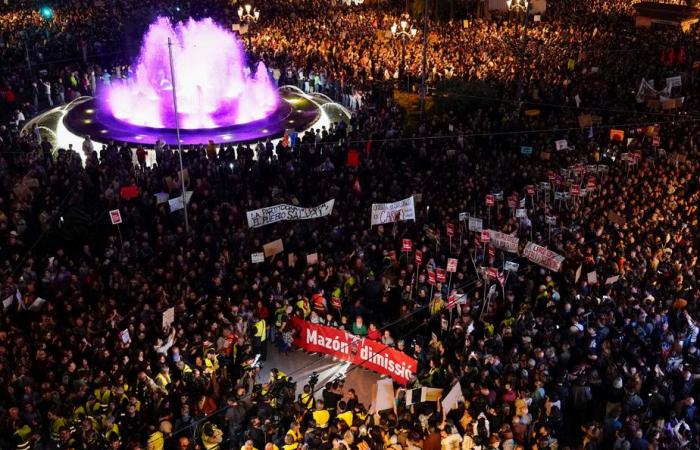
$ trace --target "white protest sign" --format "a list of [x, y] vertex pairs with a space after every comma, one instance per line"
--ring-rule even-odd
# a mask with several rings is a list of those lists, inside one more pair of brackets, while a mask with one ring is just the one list
[[593, 284], [597, 283], [597, 275], [596, 271], [592, 271], [587, 274], [587, 280], [589, 284]]
[[443, 414], [449, 413], [452, 409], [456, 409], [460, 401], [465, 401], [462, 391], [461, 386], [458, 381], [452, 388], [442, 401]]
[[372, 204], [371, 211], [371, 226], [405, 220], [415, 220], [415, 208], [414, 197], [412, 196], [400, 201], [392, 203], [388, 203]]
[[559, 140], [555, 141], [556, 150], [558, 150], [559, 151], [568, 149], [568, 141], [564, 139], [565, 140]]
[[470, 214], [467, 212], [463, 212], [459, 213], [459, 220], [460, 222], [467, 221], [469, 220]]
[[475, 217], [469, 217], [468, 227], [469, 231], [473, 231], [478, 232], [482, 231], [483, 227], [483, 223], [482, 219]]
[[40, 297], [37, 297], [32, 303], [29, 307], [29, 311], [36, 312], [40, 311], [47, 302], [48, 301]]
[[620, 276], [618, 275], [614, 276], [613, 276], [606, 279], [605, 284], [606, 285], [608, 285], [613, 284], [619, 280]]
[[528, 242], [523, 252], [523, 256], [532, 262], [542, 266], [557, 273], [561, 268], [561, 266], [565, 258], [557, 253], [553, 252], [545, 247], [540, 246], [532, 242]]
[[121, 217], [120, 210], [116, 209], [118, 210], [110, 210], [109, 212], [110, 218], [112, 225], [117, 225], [122, 223], [122, 219]]
[[580, 265], [576, 271], [575, 274], [575, 283], [579, 281], [582, 271], [582, 265]]
[[335, 200], [332, 199], [315, 207], [304, 208], [286, 204], [282, 204], [246, 212], [249, 228], [255, 228], [286, 220], [301, 220], [321, 218], [330, 215], [332, 212]]
[[380, 411], [394, 408], [394, 396], [393, 379], [382, 379], [377, 382], [376, 396], [375, 401], [375, 410]]
[[516, 236], [512, 236], [508, 234], [491, 230], [489, 230], [491, 244], [496, 248], [502, 250], [513, 253], [518, 253], [519, 240]]
[[[168, 201], [171, 212], [174, 212], [184, 208], [184, 207], [182, 199], [182, 195], [179, 196]], [[193, 191], [187, 191], [186, 194], [186, 203], [189, 203], [192, 195]]]
[[165, 329], [169, 327], [174, 321], [175, 315], [175, 309], [176, 308], [172, 307], [164, 311], [162, 315], [162, 327]]
[[125, 329], [119, 333], [119, 336], [124, 344], [128, 344], [131, 340], [130, 339], [129, 329]]
[[318, 264], [318, 253], [312, 253], [307, 255], [307, 265], [313, 265]]
[[156, 205], [161, 204], [169, 201], [169, 194], [164, 192], [160, 192], [153, 195], [156, 197]]
[[527, 217], [527, 212], [525, 208], [517, 208], [515, 212], [515, 217], [518, 218], [523, 218]]
[[513, 272], [517, 272], [519, 268], [519, 264], [514, 262], [508, 261], [506, 261], [504, 266], [504, 270], [507, 271]]
[[3, 301], [3, 307], [5, 310], [11, 307], [13, 304], [15, 300], [15, 296], [14, 295], [10, 295], [4, 300]]
[[251, 253], [251, 262], [254, 264], [260, 263], [264, 262], [265, 257], [263, 252], [254, 252], [256, 253]]
[[557, 222], [557, 220], [556, 216], [545, 216], [545, 222], [547, 225], [551, 225], [555, 226]]
[[682, 86], [682, 80], [681, 76], [676, 76], [672, 77], [666, 78], [666, 88], [670, 90], [671, 89], [675, 87], [679, 87]]

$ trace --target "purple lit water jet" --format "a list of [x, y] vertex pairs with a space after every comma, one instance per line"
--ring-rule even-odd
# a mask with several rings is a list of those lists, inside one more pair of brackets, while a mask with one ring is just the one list
[[133, 125], [154, 128], [175, 128], [175, 115], [173, 110], [171, 73], [167, 42], [171, 38], [177, 91], [179, 123], [182, 129], [210, 129], [249, 123], [266, 118], [277, 109], [280, 99], [278, 92], [273, 84], [263, 63], [259, 63], [254, 73], [247, 75], [244, 52], [234, 34], [216, 24], [209, 18], [198, 21], [191, 19], [173, 26], [169, 19], [160, 17], [152, 24], [144, 37], [133, 79], [123, 84], [114, 84], [100, 94], [100, 104], [117, 119]]

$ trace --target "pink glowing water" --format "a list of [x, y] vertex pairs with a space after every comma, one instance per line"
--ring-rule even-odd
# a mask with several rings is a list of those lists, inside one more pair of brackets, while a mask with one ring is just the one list
[[247, 123], [265, 118], [275, 110], [280, 102], [278, 92], [273, 84], [263, 63], [259, 63], [254, 73], [247, 74], [244, 52], [234, 34], [214, 23], [211, 19], [192, 20], [173, 26], [168, 18], [160, 18], [153, 22], [144, 38], [133, 79], [121, 84], [113, 84], [99, 95], [103, 105], [115, 118], [133, 125], [157, 128], [175, 128], [170, 62], [168, 48], [168, 37], [171, 41], [177, 92], [179, 125], [184, 129], [208, 129]]

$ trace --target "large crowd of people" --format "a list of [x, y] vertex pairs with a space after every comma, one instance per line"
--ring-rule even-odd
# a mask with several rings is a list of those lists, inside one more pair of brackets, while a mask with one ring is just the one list
[[[118, 142], [85, 145], [82, 149], [55, 148], [39, 129], [21, 133], [23, 125], [41, 110], [96, 92], [111, 78], [127, 78], [133, 49], [152, 14], [212, 16], [221, 21], [235, 20], [235, 5], [214, 0], [152, 6], [129, 0], [106, 0], [104, 7], [76, 1], [56, 6], [50, 21], [27, 5], [0, 6], [0, 301], [0, 448], [21, 450], [224, 449], [679, 449], [700, 447], [700, 417], [696, 415], [700, 371], [698, 285], [700, 134], [694, 59], [700, 37], [696, 31], [635, 28], [627, 0], [551, 1], [538, 22], [507, 13], [482, 19], [465, 10], [451, 21], [430, 20], [426, 83], [431, 89], [447, 78], [487, 86], [498, 95], [469, 97], [476, 106], [456, 111], [431, 109], [416, 119], [393, 96], [395, 89], [417, 90], [422, 64], [422, 21], [416, 17], [417, 37], [406, 42], [406, 67], [401, 67], [401, 45], [388, 31], [402, 12], [402, 5], [347, 6], [321, 0], [276, 0], [260, 5], [262, 21], [252, 27], [251, 59], [265, 61], [275, 81], [325, 93], [353, 107], [351, 120], [301, 134], [295, 142], [192, 146], [183, 151], [187, 188], [192, 191], [186, 231], [183, 210], [173, 212], [155, 194], [180, 195], [178, 152], [167, 146], [158, 149], [156, 165], [142, 165], [143, 151]], [[393, 409], [377, 411], [339, 380], [320, 386], [259, 363], [266, 353], [299, 351], [292, 345], [297, 319], [336, 327], [399, 349], [417, 361], [417, 371], [404, 389], [461, 387], [463, 400], [446, 412], [438, 401], [408, 404], [399, 396]], [[565, 257], [558, 273], [485, 243], [459, 214], [482, 218], [484, 227], [519, 237], [520, 253], [529, 240]], [[329, 217], [249, 228], [245, 212], [282, 203], [313, 206], [335, 199]], [[660, 81], [681, 75], [679, 109], [657, 109], [636, 99], [641, 79]], [[412, 197], [416, 200], [416, 220], [370, 226], [370, 205]], [[430, 270], [446, 267], [448, 257], [459, 262], [451, 282], [431, 284]], [[250, 256], [272, 240], [283, 240], [284, 252], [254, 264]], [[123, 223], [112, 226], [108, 212], [118, 208]], [[359, 165], [348, 164], [348, 152], [359, 152]], [[404, 238], [413, 241], [412, 252], [401, 252]], [[422, 250], [423, 264], [416, 265], [413, 250]], [[497, 193], [493, 207], [486, 207], [485, 197]], [[122, 188], [134, 186], [136, 195], [123, 195]], [[505, 262], [517, 262], [518, 268], [505, 272]], [[586, 195], [569, 197], [575, 185]], [[500, 281], [484, 273], [495, 268]], [[164, 324], [163, 312], [175, 312]]]

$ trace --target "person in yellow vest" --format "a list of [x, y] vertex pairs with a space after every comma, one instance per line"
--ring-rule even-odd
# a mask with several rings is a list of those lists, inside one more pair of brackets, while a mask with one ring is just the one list
[[15, 450], [30, 450], [32, 447], [32, 429], [27, 424], [23, 424], [22, 426], [16, 429], [13, 435], [13, 439], [15, 444]]
[[346, 423], [348, 427], [351, 427], [353, 422], [353, 411], [347, 411], [347, 405], [345, 401], [340, 401], [338, 404], [338, 413], [336, 416], [338, 420], [342, 420]]
[[172, 424], [168, 421], [165, 420], [160, 423], [160, 429], [150, 435], [147, 444], [147, 450], [164, 450], [165, 441], [172, 433]]
[[209, 348], [206, 353], [206, 357], [204, 361], [205, 365], [205, 369], [204, 372], [208, 374], [215, 374], [219, 370], [220, 366], [219, 359], [218, 361], [218, 356], [214, 350], [215, 349]]
[[284, 439], [284, 443], [282, 446], [282, 450], [297, 450], [299, 447], [299, 442], [296, 442], [293, 437], [289, 434], [287, 434]]
[[328, 427], [328, 423], [330, 419], [330, 415], [329, 411], [325, 409], [324, 401], [320, 399], [316, 401], [316, 406], [315, 411], [311, 414], [315, 422], [317, 427], [321, 429], [324, 429]]
[[312, 393], [311, 388], [308, 384], [303, 386], [303, 392], [299, 396], [298, 402], [301, 407], [305, 410], [312, 410], [314, 403], [313, 391]]
[[260, 318], [256, 313], [253, 329], [253, 336], [252, 345], [254, 353], [261, 355], [261, 360], [265, 362], [267, 353], [266, 350], [266, 343], [267, 325], [264, 319]]
[[223, 431], [217, 426], [210, 422], [208, 422], [203, 425], [201, 438], [203, 446], [205, 450], [221, 450], [221, 444], [223, 441]]
[[273, 443], [267, 442], [269, 443], [266, 443], [264, 450], [279, 450], [279, 447]]
[[154, 381], [159, 388], [167, 395], [169, 391], [168, 390], [171, 383], [171, 379], [168, 365], [163, 365], [160, 369], [159, 373], [156, 376]]
[[50, 438], [53, 443], [58, 443], [60, 440], [60, 432], [61, 428], [68, 426], [67, 420], [59, 415], [57, 411], [53, 410], [50, 410], [47, 415], [48, 419], [50, 423]]
[[115, 418], [110, 415], [105, 418], [102, 424], [102, 430], [104, 431], [104, 435], [107, 441], [110, 442], [112, 441], [112, 437], [120, 438], [119, 427], [115, 422]]
[[102, 413], [106, 412], [109, 406], [110, 401], [112, 397], [112, 393], [107, 383], [104, 383], [98, 388], [94, 390], [94, 394], [96, 399], [100, 406], [100, 410]]
[[311, 306], [309, 300], [305, 297], [301, 297], [296, 303], [296, 307], [300, 309], [302, 311], [304, 320], [305, 318], [306, 320], [311, 313]]
[[303, 439], [303, 435], [300, 430], [300, 423], [296, 421], [292, 423], [290, 428], [287, 432], [285, 438], [285, 444], [287, 440], [287, 436], [292, 436], [292, 442], [297, 444], [301, 443]]
[[257, 450], [259, 449], [255, 448], [252, 440], [247, 440], [241, 448], [241, 450]]

